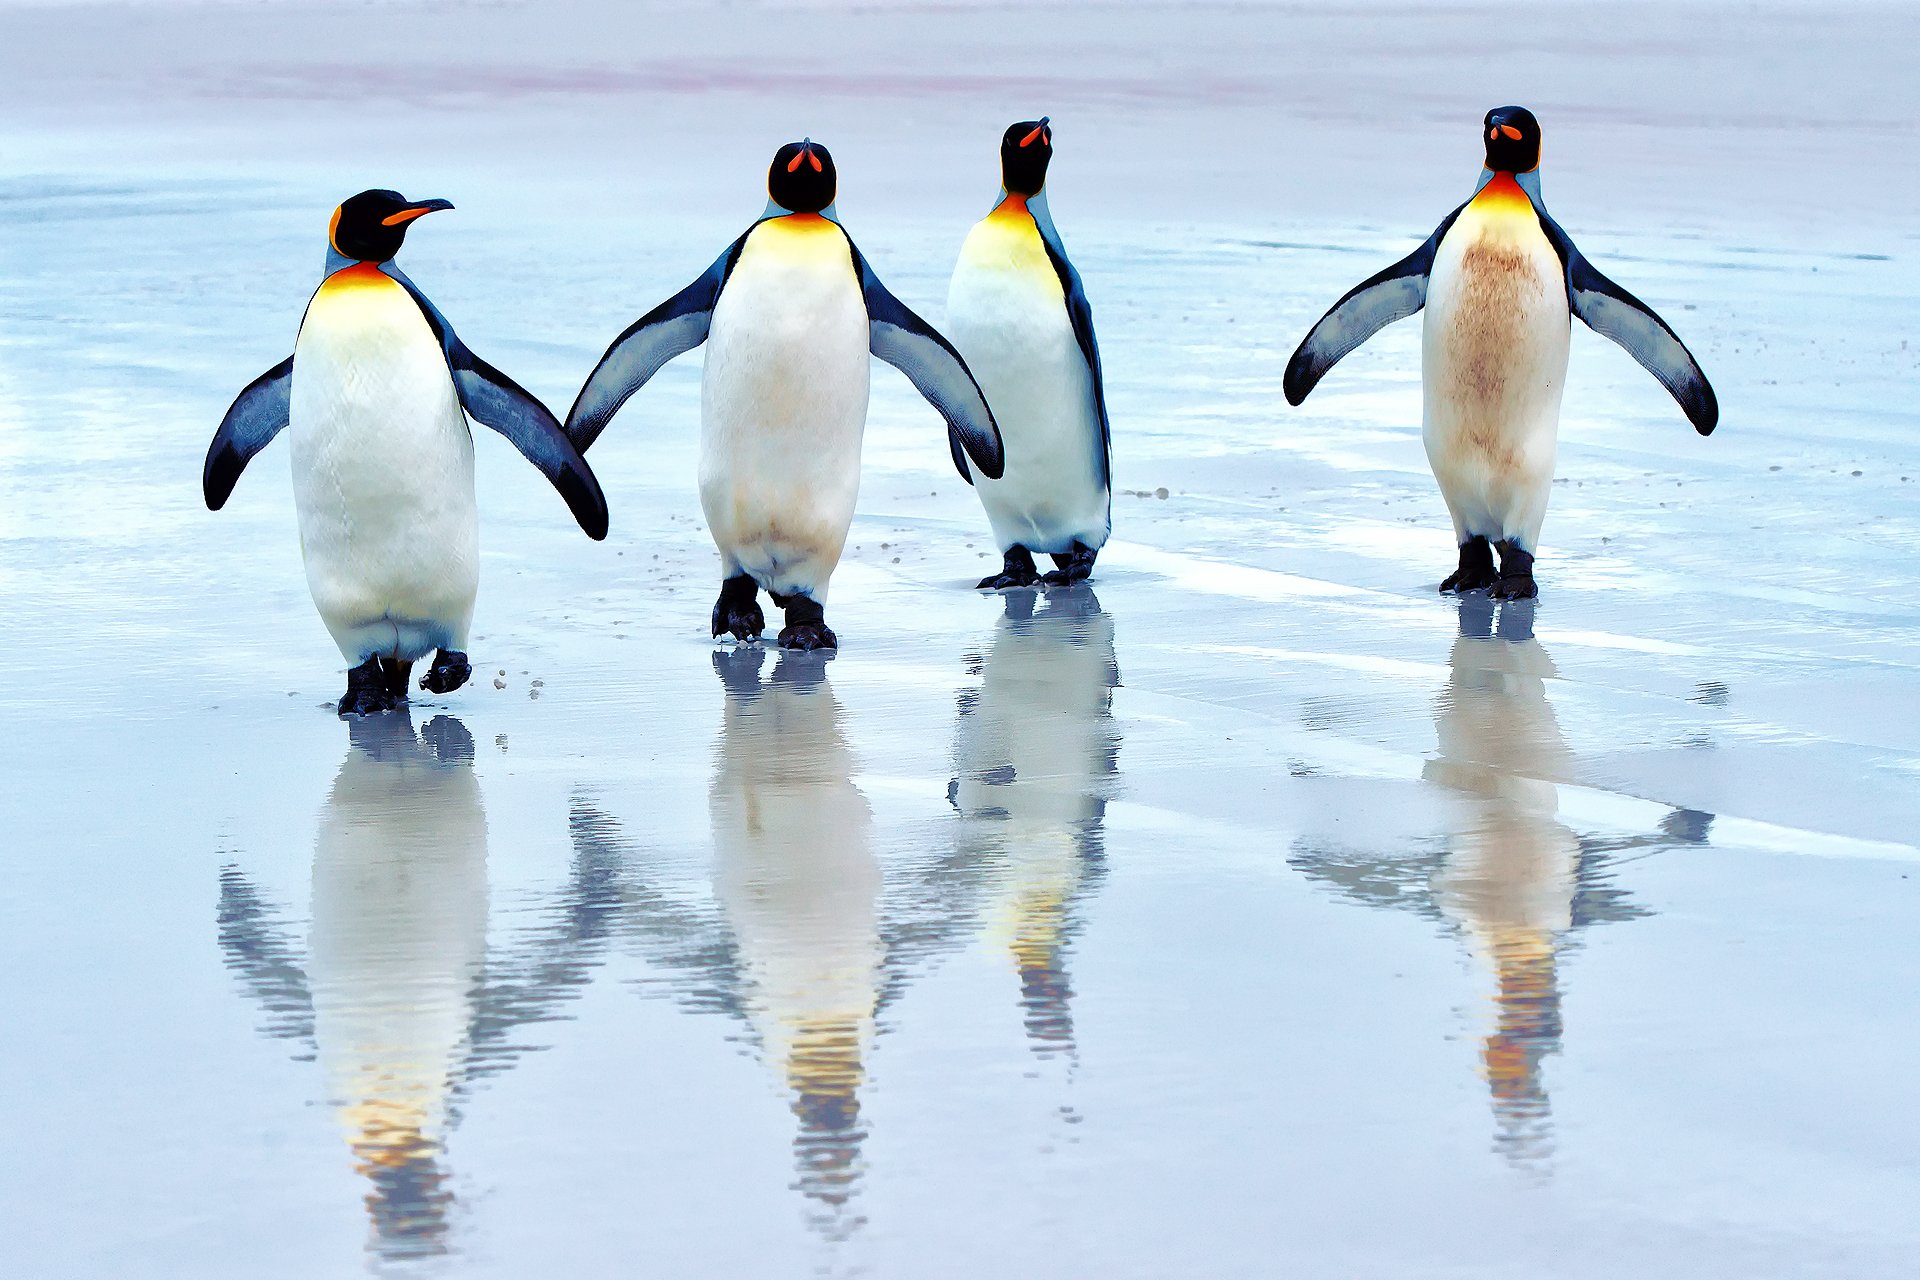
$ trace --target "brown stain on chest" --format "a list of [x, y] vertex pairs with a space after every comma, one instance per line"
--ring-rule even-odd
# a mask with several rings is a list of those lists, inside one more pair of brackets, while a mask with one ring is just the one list
[[1536, 318], [1551, 282], [1542, 277], [1537, 257], [1503, 236], [1483, 234], [1465, 248], [1459, 265], [1458, 290], [1445, 338], [1445, 382], [1439, 391], [1459, 410], [1455, 428], [1459, 445], [1484, 457], [1497, 472], [1510, 475], [1521, 468], [1512, 421], [1536, 387], [1516, 385], [1516, 365], [1532, 365], [1538, 340]]

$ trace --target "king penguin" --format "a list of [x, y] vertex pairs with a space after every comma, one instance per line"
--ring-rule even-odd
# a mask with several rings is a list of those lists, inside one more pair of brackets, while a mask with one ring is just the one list
[[1049, 118], [1010, 125], [1001, 142], [1002, 189], [992, 211], [972, 228], [962, 247], [949, 288], [947, 330], [986, 394], [1006, 441], [1006, 472], [999, 480], [983, 476], [975, 483], [1004, 561], [1002, 571], [979, 582], [980, 590], [1030, 586], [1040, 580], [1033, 553], [1051, 554], [1057, 568], [1044, 578], [1055, 585], [1086, 580], [1111, 530], [1111, 446], [1098, 347], [1085, 291], [1050, 216], [1044, 185], [1053, 147]]
[[1288, 363], [1283, 385], [1288, 402], [1298, 406], [1332, 365], [1384, 326], [1426, 308], [1423, 335], [1424, 440], [1428, 458], [1452, 517], [1459, 554], [1458, 567], [1439, 587], [1443, 592], [1490, 588], [1494, 598], [1528, 598], [1537, 594], [1532, 568], [1552, 481], [1572, 315], [1620, 345], [1665, 386], [1701, 435], [1711, 434], [1718, 422], [1717, 397], [1693, 356], [1658, 314], [1593, 268], [1543, 206], [1539, 177], [1541, 130], [1530, 110], [1508, 105], [1488, 112], [1483, 125], [1485, 165], [1473, 198], [1449, 214], [1417, 251], [1350, 290], [1311, 330]]
[[221, 509], [250, 459], [289, 426], [294, 489], [304, 563], [314, 603], [350, 667], [340, 715], [388, 711], [406, 699], [412, 663], [438, 650], [421, 687], [440, 694], [458, 689], [472, 674], [465, 650], [477, 590], [478, 540], [472, 436], [462, 411], [506, 436], [556, 487], [590, 538], [607, 535], [608, 513], [598, 482], [550, 412], [517, 384], [469, 351], [436, 308], [392, 261], [414, 219], [453, 207], [445, 200], [409, 201], [392, 190], [368, 190], [346, 200], [333, 213], [323, 280], [306, 307], [293, 354], [240, 392], [212, 441], [202, 474], [207, 507]]
[[614, 341], [583, 387], [568, 417], [567, 433], [583, 453], [596, 440], [618, 409], [672, 358], [706, 341], [699, 488], [703, 510], [721, 556], [723, 583], [712, 616], [712, 634], [748, 642], [765, 629], [756, 593], [765, 588], [787, 617], [778, 643], [803, 650], [838, 646], [823, 614], [829, 585], [854, 514], [869, 389], [870, 353], [900, 369], [945, 418], [955, 464], [966, 474], [966, 459], [989, 477], [1003, 474], [1003, 445], [991, 412], [967, 366], [948, 341], [887, 291], [840, 224], [834, 204], [838, 176], [827, 148], [808, 139], [779, 148], [768, 173], [769, 202], [763, 214], [692, 284], [642, 317]]

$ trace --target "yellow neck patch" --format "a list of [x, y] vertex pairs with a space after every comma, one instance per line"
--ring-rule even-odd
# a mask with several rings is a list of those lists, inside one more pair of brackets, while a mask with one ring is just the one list
[[1533, 214], [1532, 200], [1519, 185], [1513, 175], [1502, 172], [1495, 175], [1476, 195], [1471, 202], [1471, 207], [1479, 211], [1490, 213]]
[[369, 290], [400, 287], [398, 283], [381, 271], [377, 264], [362, 262], [336, 271], [328, 277], [321, 287], [321, 293], [332, 295]]

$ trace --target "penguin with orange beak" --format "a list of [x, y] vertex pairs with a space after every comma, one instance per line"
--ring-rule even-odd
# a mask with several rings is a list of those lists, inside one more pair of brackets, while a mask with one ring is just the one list
[[1485, 165], [1472, 199], [1449, 214], [1418, 250], [1352, 289], [1312, 328], [1287, 365], [1282, 386], [1289, 402], [1298, 406], [1334, 364], [1386, 325], [1425, 309], [1423, 338], [1424, 440], [1429, 461], [1451, 514], [1459, 553], [1458, 568], [1439, 586], [1443, 593], [1487, 589], [1494, 598], [1529, 598], [1538, 594], [1532, 568], [1554, 474], [1558, 426], [1573, 316], [1622, 347], [1668, 389], [1701, 436], [1713, 432], [1720, 414], [1715, 393], [1692, 354], [1656, 312], [1595, 269], [1543, 207], [1539, 173], [1541, 130], [1531, 111], [1509, 105], [1489, 111], [1482, 125]]
[[394, 191], [378, 189], [354, 195], [334, 210], [322, 283], [306, 305], [293, 354], [241, 391], [214, 436], [203, 469], [204, 500], [213, 511], [223, 507], [249, 460], [288, 429], [303, 558], [314, 603], [350, 667], [341, 716], [391, 710], [406, 700], [414, 661], [436, 654], [421, 687], [439, 694], [457, 690], [472, 674], [465, 650], [479, 579], [473, 443], [466, 415], [504, 434], [553, 484], [590, 538], [605, 538], [609, 515], [598, 482], [550, 412], [516, 383], [468, 350], [432, 302], [392, 262], [414, 221], [453, 206], [445, 200], [410, 201]]
[[800, 650], [836, 648], [839, 640], [824, 618], [828, 589], [854, 515], [873, 355], [899, 368], [945, 420], [951, 454], [964, 476], [969, 462], [985, 474], [999, 477], [1004, 464], [1001, 437], [988, 406], [965, 363], [948, 341], [886, 289], [838, 220], [836, 168], [826, 147], [805, 139], [779, 148], [768, 171], [769, 201], [763, 213], [697, 280], [640, 318], [614, 341], [584, 384], [568, 417], [567, 432], [581, 450], [589, 448], [627, 400], [672, 358], [705, 342], [699, 487], [703, 510], [720, 555], [723, 581], [711, 618], [712, 636], [752, 642], [765, 630], [757, 593], [765, 589], [786, 615], [778, 644]]
[[1030, 586], [1041, 579], [1033, 556], [1049, 554], [1057, 567], [1044, 578], [1057, 586], [1087, 579], [1110, 532], [1111, 443], [1099, 350], [1087, 295], [1051, 217], [1044, 186], [1053, 150], [1053, 127], [1046, 118], [1015, 123], [1005, 131], [1000, 148], [1002, 187], [992, 211], [972, 228], [963, 245], [949, 286], [947, 323], [950, 336], [981, 384], [1006, 440], [1005, 475], [972, 477], [1003, 559], [1002, 570], [978, 583], [980, 590]]

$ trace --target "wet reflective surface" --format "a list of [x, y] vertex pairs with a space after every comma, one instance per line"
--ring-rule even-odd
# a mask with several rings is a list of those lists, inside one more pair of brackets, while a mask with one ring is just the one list
[[[1296, 411], [1279, 398], [1284, 354], [1320, 307], [1429, 227], [1267, 210], [1163, 225], [1060, 190], [1054, 207], [1098, 308], [1116, 430], [1116, 533], [1089, 587], [983, 596], [967, 588], [992, 562], [979, 508], [905, 381], [878, 374], [859, 516], [833, 592], [834, 658], [708, 643], [716, 567], [693, 492], [698, 360], [670, 366], [592, 453], [613, 507], [613, 537], [590, 545], [538, 477], [491, 434], [477, 441], [483, 563], [470, 688], [351, 726], [330, 713], [342, 678], [301, 576], [283, 448], [257, 458], [225, 512], [205, 513], [194, 485], [209, 432], [236, 387], [286, 353], [337, 178], [282, 163], [266, 179], [61, 170], [0, 178], [0, 826], [0, 1188], [9, 1204], [6, 1275], [304, 1276], [1877, 1276], [1905, 1274], [1917, 1247], [1920, 881], [1920, 538], [1911, 237], [1860, 226], [1816, 244], [1726, 214], [1679, 225], [1554, 205], [1594, 259], [1676, 321], [1717, 381], [1728, 422], [1701, 442], [1625, 356], [1578, 332], [1537, 605], [1444, 600], [1431, 590], [1453, 557], [1418, 438], [1417, 331], [1389, 329]], [[559, 405], [618, 327], [710, 259], [732, 224], [690, 214], [544, 206], [514, 174], [456, 174], [459, 213], [404, 261], [477, 351]], [[880, 193], [841, 206], [894, 291], [933, 316], [974, 197], [931, 211]]]

